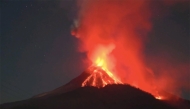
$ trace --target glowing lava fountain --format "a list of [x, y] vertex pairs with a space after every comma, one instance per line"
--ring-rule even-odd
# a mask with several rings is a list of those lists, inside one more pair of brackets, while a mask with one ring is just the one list
[[109, 84], [122, 84], [122, 82], [117, 78], [109, 71], [101, 66], [92, 66], [88, 69], [88, 73], [91, 73], [91, 75], [86, 79], [85, 80], [82, 84], [82, 87], [86, 86], [90, 86], [99, 87], [97, 88], [103, 87]]

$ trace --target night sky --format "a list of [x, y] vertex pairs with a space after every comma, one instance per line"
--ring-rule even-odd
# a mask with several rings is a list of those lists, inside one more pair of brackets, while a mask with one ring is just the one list
[[[35, 95], [52, 90], [60, 86], [65, 84], [83, 72], [88, 67], [84, 64], [85, 54], [77, 51], [78, 40], [70, 34], [71, 30], [71, 25], [73, 24], [73, 20], [76, 16], [76, 5], [74, 0], [53, 1], [19, 0], [3, 0], [0, 2], [1, 6], [1, 64], [0, 87], [0, 103], [15, 101], [29, 98]], [[190, 58], [190, 27], [189, 1], [184, 3], [178, 3], [165, 5], [160, 8], [161, 4], [152, 5], [153, 16], [152, 20], [153, 26], [148, 39], [145, 51], [146, 61], [151, 65], [153, 60], [159, 62], [161, 60], [167, 59], [167, 64], [173, 66], [187, 65], [189, 71], [185, 70], [185, 73], [181, 73], [181, 80], [185, 81], [186, 85], [190, 87], [190, 77], [189, 75], [190, 71], [189, 66]], [[190, 99], [190, 89], [184, 87], [182, 96], [185, 98]], [[153, 68], [158, 65], [155, 64], [151, 66]]]

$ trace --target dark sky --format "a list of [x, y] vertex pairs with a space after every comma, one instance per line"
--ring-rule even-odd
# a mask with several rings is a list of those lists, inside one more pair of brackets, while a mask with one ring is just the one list
[[[17, 0], [2, 0], [1, 3], [1, 54], [0, 97], [0, 103], [15, 101], [29, 98], [40, 93], [52, 90], [68, 82], [72, 79], [80, 74], [87, 67], [83, 63], [85, 55], [77, 51], [77, 39], [69, 34], [73, 19], [76, 14], [76, 10], [74, 0], [53, 1]], [[190, 59], [189, 58], [189, 33], [190, 29], [189, 16], [189, 7], [188, 2], [180, 4], [176, 4], [172, 6], [165, 6], [161, 8], [152, 7], [154, 14], [152, 31], [148, 34], [151, 36], [147, 42], [146, 49], [146, 56], [153, 60], [156, 57], [161, 57], [166, 54], [170, 57], [172, 61], [171, 63], [189, 64]], [[183, 97], [190, 99], [189, 92], [184, 90]], [[185, 78], [188, 85], [189, 79], [190, 78]], [[151, 62], [149, 59], [147, 62]], [[189, 69], [187, 73], [189, 74]]]
[[6, 102], [18, 100], [25, 99], [42, 92], [49, 91], [62, 85], [66, 83], [81, 73], [84, 69], [82, 65], [82, 54], [77, 53], [77, 39], [70, 35], [70, 27], [72, 23], [71, 7], [68, 11], [68, 5], [72, 6], [69, 2], [65, 1], [61, 5], [59, 1], [49, 2], [42, 1], [34, 2], [33, 0], [24, 2], [16, 0], [18, 1], [6, 1], [1, 3], [1, 32], [1, 60], [1, 99], [1, 103]]

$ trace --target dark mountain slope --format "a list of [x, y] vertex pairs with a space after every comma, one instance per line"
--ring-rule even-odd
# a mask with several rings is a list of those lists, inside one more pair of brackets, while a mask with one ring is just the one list
[[[158, 100], [148, 93], [144, 92], [139, 89], [132, 87], [128, 85], [108, 85], [103, 88], [89, 87], [82, 87], [65, 93], [61, 93], [55, 94], [52, 96], [47, 96], [34, 98], [19, 102], [18, 103], [20, 104], [16, 105], [14, 103], [10, 103], [4, 104], [0, 106], [1, 109], [174, 109], [176, 108], [172, 106], [163, 101]], [[13, 108], [10, 106], [14, 104]]]

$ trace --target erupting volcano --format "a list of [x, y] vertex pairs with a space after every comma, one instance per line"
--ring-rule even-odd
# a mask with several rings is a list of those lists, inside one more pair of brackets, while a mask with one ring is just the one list
[[157, 88], [155, 84], [154, 77], [148, 70], [147, 72], [147, 67], [144, 62], [143, 54], [144, 42], [146, 38], [147, 33], [151, 30], [151, 24], [150, 20], [151, 16], [151, 13], [149, 9], [149, 3], [143, 0], [138, 2], [130, 0], [83, 0], [79, 1], [80, 7], [77, 20], [75, 19], [71, 34], [79, 39], [79, 43], [78, 47], [80, 51], [86, 53], [86, 59], [83, 59], [88, 62], [88, 66], [91, 66], [88, 71], [90, 75], [83, 82], [80, 86], [90, 86], [103, 87], [108, 84], [129, 84], [133, 86], [137, 87], [156, 96]]
[[112, 84], [122, 84], [122, 83], [119, 78], [115, 75], [114, 76], [113, 69], [114, 65], [113, 60], [114, 62], [114, 57], [111, 55], [110, 54], [115, 47], [114, 44], [110, 44], [107, 46], [97, 45], [93, 52], [92, 53], [90, 57], [91, 61], [92, 61], [92, 65], [88, 68], [86, 72], [90, 74], [84, 81], [82, 84], [82, 87], [87, 86], [92, 86], [100, 88], [100, 87], [104, 87], [105, 85]]
[[79, 46], [78, 44], [79, 51], [85, 53], [86, 55], [85, 61], [87, 61], [89, 67], [88, 71], [89, 75], [81, 84], [82, 87], [87, 86], [103, 87], [109, 84], [129, 84], [146, 92], [150, 93], [159, 99], [162, 99], [161, 95], [157, 93], [166, 87], [162, 84], [168, 84], [167, 81], [163, 83], [159, 81], [155, 77], [154, 72], [147, 65], [144, 52], [145, 45], [147, 38], [147, 34], [151, 31], [152, 27], [151, 19], [152, 15], [150, 7], [152, 3], [145, 0], [138, 1], [130, 0], [79, 0], [79, 9], [77, 18], [74, 21], [73, 27], [71, 33], [74, 36], [79, 39]]

